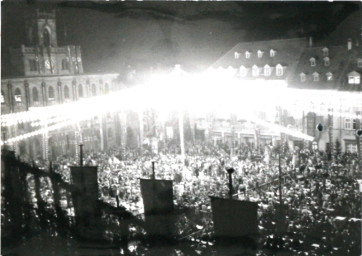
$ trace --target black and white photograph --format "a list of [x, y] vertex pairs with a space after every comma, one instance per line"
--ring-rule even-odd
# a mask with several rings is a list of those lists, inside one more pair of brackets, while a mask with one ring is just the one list
[[362, 1], [197, 1], [87, 0], [83, 1], [3, 0], [1, 6], [1, 255], [10, 256], [270, 256], [362, 256], [362, 232]]

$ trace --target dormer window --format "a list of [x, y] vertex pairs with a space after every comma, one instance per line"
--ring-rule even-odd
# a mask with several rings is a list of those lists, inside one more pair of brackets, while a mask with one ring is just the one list
[[319, 80], [319, 73], [315, 72], [313, 74], [313, 80], [314, 82], [318, 82]]
[[358, 68], [362, 68], [362, 60], [360, 57], [357, 61], [357, 64]]
[[322, 50], [324, 58], [325, 56], [326, 58], [329, 54], [329, 49], [326, 47], [325, 46]]
[[306, 77], [305, 73], [300, 73], [300, 80], [301, 82], [305, 82], [306, 81]]
[[281, 64], [277, 64], [279, 65], [276, 65], [276, 75], [278, 76], [282, 76], [283, 74], [283, 66]]
[[328, 57], [326, 57], [322, 60], [324, 60], [324, 64], [325, 66], [329, 66], [330, 64], [330, 58]]
[[254, 76], [258, 76], [259, 74], [259, 69], [255, 64], [252, 68], [252, 75]]
[[264, 66], [264, 76], [270, 76], [271, 74], [271, 68], [268, 64]]
[[258, 50], [257, 53], [258, 58], [262, 58], [264, 52], [260, 50]]
[[327, 72], [329, 73], [326, 73], [327, 81], [332, 81], [333, 79], [333, 74], [331, 72]]
[[313, 56], [311, 59], [310, 57], [310, 64], [312, 67], [316, 66], [316, 60]]
[[358, 72], [354, 71], [348, 74], [348, 83], [351, 84], [360, 84], [360, 74]]
[[273, 49], [271, 49], [270, 52], [270, 57], [275, 57], [276, 51]]
[[247, 69], [243, 66], [241, 66], [239, 72], [240, 72], [240, 76], [243, 77], [245, 77], [247, 74]]
[[236, 51], [234, 53], [234, 57], [235, 59], [239, 59], [241, 55], [242, 54]]
[[251, 54], [251, 52], [247, 51], [245, 53], [245, 58], [248, 59], [250, 58]]

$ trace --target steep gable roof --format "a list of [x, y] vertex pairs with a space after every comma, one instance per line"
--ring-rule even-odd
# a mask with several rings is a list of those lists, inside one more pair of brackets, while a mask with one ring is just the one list
[[[211, 67], [216, 68], [221, 67], [226, 68], [230, 65], [238, 69], [242, 65], [250, 69], [253, 65], [257, 65], [259, 67], [263, 67], [267, 64], [272, 67], [274, 67], [278, 64], [288, 68], [288, 75], [295, 68], [303, 48], [307, 46], [307, 40], [304, 38], [295, 38], [293, 39], [286, 39], [262, 41], [238, 43], [224, 55], [211, 65]], [[241, 53], [241, 57], [235, 60], [234, 54], [236, 52]], [[257, 53], [259, 50], [264, 52], [262, 57], [258, 59]], [[245, 52], [252, 52], [250, 58], [245, 58]], [[276, 52], [274, 57], [270, 57], [270, 50], [274, 50]], [[286, 76], [285, 76], [280, 77], [285, 80]]]

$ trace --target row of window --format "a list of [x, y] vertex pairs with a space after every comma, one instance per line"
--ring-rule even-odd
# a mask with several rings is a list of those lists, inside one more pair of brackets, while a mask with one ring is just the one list
[[[324, 66], [330, 66], [330, 59], [329, 57], [325, 57], [323, 58], [324, 64]], [[312, 58], [310, 58], [309, 62], [310, 60], [310, 63], [311, 67], [315, 67], [316, 65], [316, 60], [313, 56]]]
[[[55, 98], [55, 90], [53, 86], [49, 86], [47, 92], [48, 100], [52, 102]], [[39, 102], [39, 94], [38, 89], [37, 87], [33, 87], [31, 91], [32, 99], [33, 102]], [[22, 94], [20, 89], [16, 88], [14, 92], [14, 98], [15, 102], [20, 103], [22, 102]], [[63, 89], [63, 95], [64, 99], [70, 99], [70, 90], [68, 86], [64, 84]], [[83, 97], [85, 96], [83, 90], [83, 85], [79, 84], [78, 87], [78, 97], [82, 98]], [[95, 84], [92, 84], [91, 90], [92, 96], [96, 96], [97, 94], [97, 89]], [[109, 92], [109, 86], [106, 82], [104, 90], [104, 94]], [[1, 91], [1, 104], [5, 103], [5, 100], [3, 91]]]
[[[314, 72], [312, 75], [314, 83], [315, 82], [321, 81], [320, 80], [320, 74], [318, 72]], [[330, 72], [329, 72], [325, 74], [327, 82], [328, 81], [332, 81], [334, 78], [332, 73]], [[299, 74], [300, 78], [301, 83], [302, 82], [306, 82], [307, 76], [305, 73], [301, 73]]]
[[[360, 74], [354, 71], [348, 74], [348, 83], [351, 84], [360, 84]], [[312, 75], [314, 83], [320, 81], [320, 75], [318, 72], [314, 72]], [[328, 81], [330, 81], [334, 80], [334, 77], [332, 73], [330, 72], [328, 72], [325, 74], [327, 82]], [[307, 78], [307, 75], [303, 72], [299, 74], [301, 83], [302, 82], [306, 82]]]
[[344, 123], [344, 128], [348, 130], [353, 130], [351, 129], [355, 130], [361, 128], [357, 126], [359, 126], [359, 124], [358, 119], [354, 119], [346, 118]]
[[[260, 75], [261, 73], [261, 69], [263, 68], [259, 68], [257, 65], [253, 65], [251, 71], [252, 69], [252, 76], [256, 77]], [[275, 70], [276, 76], [283, 76], [284, 72], [283, 66], [279, 64], [277, 66], [276, 64]], [[272, 67], [268, 66], [270, 65], [265, 65], [263, 69], [263, 72], [264, 76], [271, 76], [272, 74]], [[246, 76], [248, 71], [248, 68], [241, 66], [240, 69], [240, 76]]]
[[[30, 71], [38, 71], [38, 64], [36, 59], [29, 59], [29, 65]], [[63, 58], [61, 65], [61, 69], [64, 70], [69, 70], [69, 62], [68, 58], [64, 59]]]
[[[242, 53], [240, 52], [235, 51], [234, 54], [234, 58], [239, 60], [242, 55]], [[270, 57], [275, 57], [276, 53], [277, 52], [273, 49], [270, 49], [269, 54]], [[257, 51], [257, 56], [258, 58], [262, 58], [264, 54], [264, 51], [260, 50]], [[246, 59], [249, 59], [251, 57], [252, 53], [251, 51], [246, 51], [244, 56], [245, 56]]]

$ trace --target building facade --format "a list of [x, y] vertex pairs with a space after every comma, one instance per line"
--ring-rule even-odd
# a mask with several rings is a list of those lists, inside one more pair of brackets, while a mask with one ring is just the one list
[[[1, 78], [1, 110], [3, 116], [29, 111], [50, 106], [69, 103], [85, 98], [103, 95], [113, 91], [121, 89], [122, 85], [117, 80], [118, 74], [84, 74], [81, 47], [72, 45], [59, 46], [57, 40], [56, 17], [55, 11], [47, 12], [36, 10], [25, 17], [26, 43], [19, 48], [10, 48], [10, 63], [14, 76]], [[72, 154], [77, 153], [77, 145], [83, 143], [88, 150], [98, 147], [104, 148], [120, 141], [119, 126], [119, 118], [110, 118], [107, 114], [82, 123], [76, 127], [66, 127], [60, 131], [44, 132], [40, 135], [16, 142], [11, 146], [21, 155], [28, 155], [32, 157], [41, 157], [46, 159], [50, 156], [55, 156], [66, 153]], [[11, 138], [40, 129], [44, 129], [44, 124], [22, 121], [15, 124], [7, 125], [2, 124], [2, 139]]]

